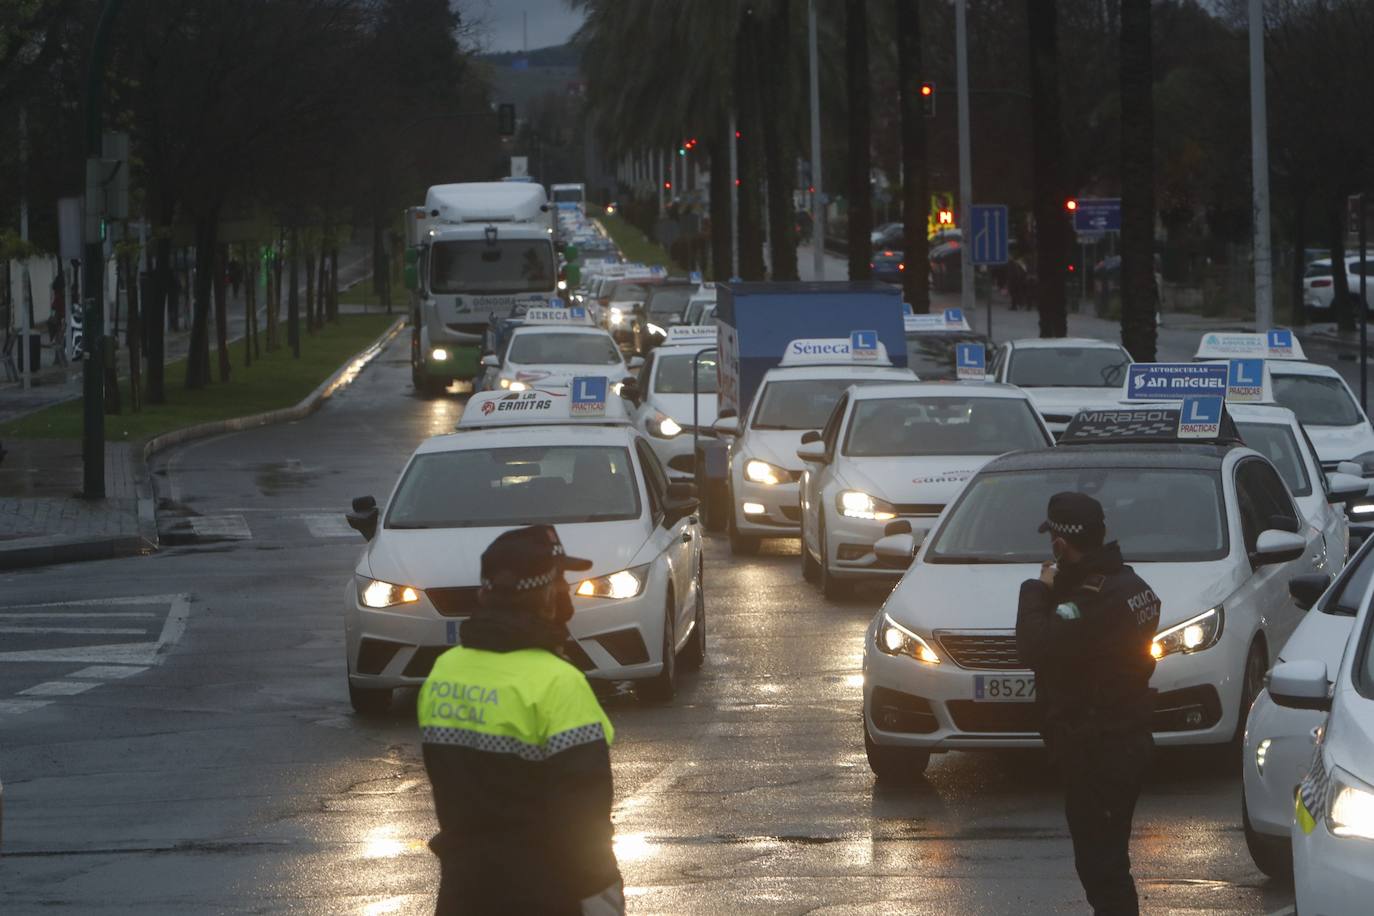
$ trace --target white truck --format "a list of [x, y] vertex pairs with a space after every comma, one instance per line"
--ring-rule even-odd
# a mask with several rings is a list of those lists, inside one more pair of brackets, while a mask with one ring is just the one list
[[411, 378], [417, 392], [429, 397], [442, 393], [452, 381], [470, 381], [478, 375], [482, 343], [491, 318], [521, 315], [527, 308], [546, 306], [557, 294], [558, 266], [555, 254], [552, 210], [542, 186], [535, 183], [497, 181], [435, 185], [428, 189], [424, 206], [406, 210], [406, 285], [411, 291]]

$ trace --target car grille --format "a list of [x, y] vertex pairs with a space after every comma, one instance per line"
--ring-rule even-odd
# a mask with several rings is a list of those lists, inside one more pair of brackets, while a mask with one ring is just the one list
[[917, 503], [915, 504], [896, 504], [894, 508], [899, 516], [918, 517], [937, 517], [946, 507], [942, 504], [929, 504]]
[[936, 630], [934, 634], [946, 653], [960, 667], [979, 670], [1027, 670], [1017, 654], [1015, 634], [985, 634], [963, 633]]
[[1040, 714], [1035, 703], [1014, 703], [976, 702], [969, 700], [947, 701], [946, 706], [956, 728], [960, 731], [970, 733], [1024, 733], [1039, 734]]
[[427, 589], [425, 593], [440, 615], [448, 617], [469, 617], [479, 609], [478, 595], [480, 588], [476, 586], [469, 587], [447, 587]]

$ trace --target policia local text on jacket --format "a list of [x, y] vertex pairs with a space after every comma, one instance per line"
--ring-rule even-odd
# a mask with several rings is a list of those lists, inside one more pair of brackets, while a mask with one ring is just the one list
[[1076, 868], [1090, 905], [1099, 916], [1138, 913], [1138, 901], [1130, 873], [1129, 844], [1132, 816], [1153, 745], [1151, 733], [1152, 693], [1148, 685], [1156, 663], [1148, 650], [1158, 625], [1160, 604], [1153, 590], [1123, 562], [1117, 543], [1103, 543], [1101, 507], [1082, 494], [1059, 494], [1051, 500], [1050, 519], [1042, 529], [1066, 536], [1054, 543], [1066, 553], [1049, 585], [1043, 578], [1022, 583], [1019, 600], [1016, 643], [1020, 657], [1035, 673], [1043, 736], [1052, 761], [1061, 773], [1066, 795], [1066, 814], [1074, 846]]

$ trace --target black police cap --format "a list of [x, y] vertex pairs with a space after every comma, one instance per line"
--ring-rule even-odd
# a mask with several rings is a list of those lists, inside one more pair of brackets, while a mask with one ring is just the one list
[[550, 584], [566, 570], [583, 571], [591, 568], [592, 561], [567, 555], [553, 525], [541, 524], [507, 531], [497, 537], [481, 555], [481, 583], [484, 588], [517, 591], [533, 590]]
[[1100, 535], [1105, 529], [1104, 513], [1101, 504], [1094, 498], [1078, 492], [1061, 492], [1053, 495], [1049, 500], [1046, 519], [1039, 527], [1039, 533], [1051, 532], [1058, 536], [1074, 540], [1090, 540]]

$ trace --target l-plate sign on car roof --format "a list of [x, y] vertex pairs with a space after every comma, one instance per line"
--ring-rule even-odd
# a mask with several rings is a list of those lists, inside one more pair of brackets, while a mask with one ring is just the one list
[[716, 327], [712, 325], [680, 325], [669, 327], [664, 346], [688, 345], [692, 344], [711, 345], [716, 344], [718, 337], [718, 332]]
[[1306, 356], [1301, 344], [1290, 329], [1276, 328], [1263, 333], [1207, 333], [1201, 338], [1195, 359], [1259, 358], [1266, 359], [1306, 360]]
[[[850, 338], [822, 338], [800, 339], [789, 342], [780, 363], [780, 367], [811, 366], [872, 365], [891, 367], [891, 363], [884, 345], [873, 331], [857, 331], [852, 333]], [[855, 348], [856, 338], [861, 346]]]
[[1058, 445], [1163, 443], [1185, 441], [1196, 442], [1237, 443], [1241, 441], [1233, 420], [1225, 410], [1220, 396], [1190, 396], [1183, 399], [1183, 407], [1168, 406], [1081, 411], [1070, 421]]
[[532, 308], [527, 310], [524, 317], [526, 324], [546, 324], [551, 325], [584, 324], [589, 323], [589, 317], [585, 308], [578, 306], [563, 308]]
[[1272, 385], [1265, 361], [1261, 359], [1233, 359], [1223, 363], [1134, 363], [1129, 368], [1123, 390], [1123, 399], [1128, 402], [1155, 401], [1177, 401], [1187, 396], [1210, 395], [1222, 397], [1229, 403], [1264, 403], [1273, 401]]
[[478, 392], [470, 397], [457, 424], [458, 431], [522, 426], [590, 423], [603, 425], [628, 423], [623, 401], [617, 397], [608, 397], [608, 381], [603, 377], [578, 376], [572, 379], [566, 392], [535, 389], [517, 392], [501, 391]]
[[961, 308], [949, 308], [938, 314], [908, 314], [904, 316], [904, 330], [909, 333], [914, 332], [949, 331], [972, 331]]

